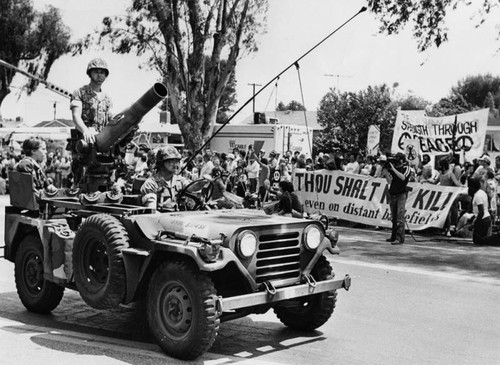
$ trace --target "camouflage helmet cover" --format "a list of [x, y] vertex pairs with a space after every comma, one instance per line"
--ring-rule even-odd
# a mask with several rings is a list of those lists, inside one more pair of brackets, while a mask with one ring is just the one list
[[90, 61], [87, 67], [87, 75], [90, 76], [90, 71], [94, 69], [101, 69], [105, 70], [107, 77], [109, 74], [109, 70], [106, 61], [100, 58], [95, 58]]
[[170, 159], [176, 159], [180, 160], [182, 157], [178, 150], [177, 150], [174, 146], [168, 145], [164, 147], [163, 147], [159, 150], [157, 154], [156, 160], [157, 164]]

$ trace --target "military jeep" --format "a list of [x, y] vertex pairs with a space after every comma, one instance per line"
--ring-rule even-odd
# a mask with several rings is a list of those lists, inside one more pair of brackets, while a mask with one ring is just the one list
[[[82, 187], [96, 189], [92, 192], [76, 194], [72, 191], [61, 189], [56, 192], [44, 192], [37, 201], [32, 191], [32, 175], [12, 171], [9, 177], [11, 205], [6, 207], [5, 222], [5, 258], [15, 263], [15, 280], [18, 294], [24, 306], [31, 312], [48, 313], [55, 309], [62, 299], [65, 288], [76, 290], [87, 304], [94, 308], [105, 310], [140, 300], [145, 300], [149, 327], [158, 344], [167, 354], [182, 359], [194, 359], [209, 349], [215, 340], [221, 321], [238, 318], [253, 313], [263, 313], [272, 308], [282, 323], [298, 330], [312, 330], [321, 326], [329, 319], [336, 305], [337, 289], [350, 287], [350, 277], [335, 279], [331, 266], [323, 253], [339, 254], [337, 232], [325, 229], [320, 221], [267, 215], [263, 211], [249, 209], [207, 210], [161, 212], [138, 205], [138, 195], [126, 194], [118, 197], [99, 184], [104, 183], [102, 168], [106, 163], [96, 163], [96, 153], [92, 152], [92, 177]], [[210, 198], [210, 184], [195, 182], [180, 193], [179, 201], [186, 197], [196, 200], [195, 207], [203, 207]]]

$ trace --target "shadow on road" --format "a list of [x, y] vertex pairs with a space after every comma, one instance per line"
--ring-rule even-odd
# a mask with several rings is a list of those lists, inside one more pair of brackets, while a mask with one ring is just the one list
[[[125, 306], [110, 310], [101, 311], [90, 308], [80, 298], [77, 293], [66, 290], [63, 300], [59, 306], [49, 315], [41, 315], [29, 312], [24, 307], [19, 300], [16, 292], [0, 293], [0, 317], [22, 323], [22, 325], [3, 325], [2, 330], [17, 334], [33, 333], [31, 340], [38, 345], [58, 351], [70, 352], [75, 354], [86, 355], [105, 354], [127, 363], [133, 363], [126, 358], [127, 354], [120, 355], [118, 351], [113, 351], [104, 346], [100, 349], [97, 342], [89, 341], [88, 346], [82, 346], [77, 340], [73, 341], [65, 335], [64, 347], [60, 343], [61, 337], [54, 334], [58, 331], [69, 331], [84, 335], [99, 336], [115, 340], [135, 341], [151, 345], [146, 347], [158, 353], [159, 358], [169, 359], [154, 343], [148, 329], [144, 305], [140, 303], [130, 306]], [[231, 357], [226, 363], [237, 363], [244, 360], [256, 359], [261, 356], [281, 351], [298, 346], [325, 340], [323, 333], [319, 331], [307, 332], [301, 332], [292, 330], [279, 323], [264, 321], [255, 321], [249, 317], [222, 323], [216, 340], [209, 353]], [[38, 333], [37, 327], [50, 328], [51, 332]], [[198, 361], [203, 362], [206, 356], [202, 356]]]

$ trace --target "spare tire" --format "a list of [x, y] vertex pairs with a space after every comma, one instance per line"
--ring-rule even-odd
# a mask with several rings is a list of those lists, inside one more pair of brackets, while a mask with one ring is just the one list
[[125, 296], [126, 290], [126, 275], [122, 253], [123, 249], [129, 247], [129, 239], [126, 229], [118, 219], [106, 214], [96, 214], [86, 219], [81, 225], [75, 236], [73, 251], [73, 267], [76, 287], [84, 301], [93, 308], [102, 309], [109, 309], [115, 307], [121, 303]]

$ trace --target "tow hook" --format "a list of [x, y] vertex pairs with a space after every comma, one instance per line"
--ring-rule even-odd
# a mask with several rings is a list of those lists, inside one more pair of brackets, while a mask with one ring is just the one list
[[277, 290], [276, 289], [272, 283], [268, 281], [267, 281], [263, 283], [268, 294], [272, 296], [276, 294]]
[[347, 274], [346, 273], [343, 283], [343, 288], [347, 291], [348, 291], [351, 285], [351, 279], [349, 275]]
[[317, 284], [317, 283], [313, 276], [311, 275], [303, 275], [304, 279], [306, 280], [308, 284], [311, 288], [315, 288]]
[[221, 296], [215, 296], [215, 308], [217, 316], [219, 317], [222, 315], [223, 311], [223, 304], [222, 306], [223, 301]]

